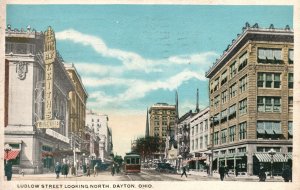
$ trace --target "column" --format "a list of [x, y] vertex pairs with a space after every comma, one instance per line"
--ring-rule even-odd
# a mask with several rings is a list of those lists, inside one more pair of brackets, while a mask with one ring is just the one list
[[248, 175], [251, 175], [249, 176], [253, 175], [253, 157], [252, 153], [248, 153], [247, 156], [247, 171]]

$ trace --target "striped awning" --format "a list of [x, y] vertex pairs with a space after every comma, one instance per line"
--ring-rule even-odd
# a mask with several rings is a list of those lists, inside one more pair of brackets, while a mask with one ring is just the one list
[[287, 153], [289, 154], [287, 154], [287, 159], [292, 159], [293, 158], [292, 154]]
[[4, 159], [7, 160], [13, 160], [14, 159], [19, 155], [20, 151], [21, 150], [11, 150], [7, 152], [4, 152]]
[[257, 129], [257, 133], [260, 134], [265, 134], [265, 130], [263, 129]]
[[289, 135], [293, 136], [293, 130], [288, 130]]
[[265, 130], [267, 134], [274, 134], [274, 131], [271, 129], [267, 129]]
[[273, 131], [275, 132], [273, 133], [278, 134], [283, 134], [281, 130], [282, 129], [277, 129]]
[[[255, 153], [255, 155], [259, 161], [260, 162], [271, 162], [271, 155], [267, 153]], [[287, 162], [287, 158], [285, 158], [283, 154], [279, 153], [275, 153], [277, 154], [274, 154], [273, 159], [274, 162]]]

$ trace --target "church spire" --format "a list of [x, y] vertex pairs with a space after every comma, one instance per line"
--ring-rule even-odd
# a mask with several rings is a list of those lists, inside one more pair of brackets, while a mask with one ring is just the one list
[[199, 89], [197, 88], [196, 102], [196, 108], [195, 112], [198, 113], [199, 113], [200, 109], [199, 108]]
[[176, 106], [176, 119], [180, 118], [179, 117], [178, 104], [178, 93], [176, 89], [175, 100], [176, 104], [175, 108]]
[[145, 137], [149, 137], [149, 118], [148, 113], [148, 109], [147, 107], [147, 112], [146, 125]]

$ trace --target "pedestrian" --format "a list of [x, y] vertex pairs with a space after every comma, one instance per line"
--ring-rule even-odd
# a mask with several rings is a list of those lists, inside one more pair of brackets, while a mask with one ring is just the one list
[[20, 173], [24, 178], [24, 170], [22, 168]]
[[71, 175], [75, 176], [76, 174], [76, 169], [74, 165], [72, 165], [71, 168]]
[[266, 172], [263, 166], [261, 166], [259, 173], [259, 181], [264, 182], [266, 179], [266, 173], [264, 172]]
[[113, 163], [112, 162], [111, 171], [112, 176], [114, 176], [115, 172], [115, 164]]
[[224, 166], [222, 165], [220, 165], [219, 170], [220, 178], [222, 182], [224, 180], [225, 170]]
[[238, 166], [236, 166], [235, 169], [235, 174], [237, 178], [238, 175]]
[[65, 176], [66, 179], [69, 171], [69, 167], [67, 163], [64, 163], [63, 167], [63, 171]]
[[98, 177], [98, 164], [97, 162], [94, 166], [94, 178], [97, 174]]
[[12, 175], [12, 165], [10, 161], [11, 160], [7, 160], [5, 167], [5, 176], [7, 177], [7, 181], [11, 181]]
[[225, 176], [226, 174], [228, 178], [229, 176], [229, 171], [228, 166], [225, 166]]
[[186, 176], [187, 179], [186, 169], [185, 165], [184, 167], [183, 165], [181, 177], [184, 175]]
[[59, 177], [59, 175], [61, 171], [61, 166], [59, 162], [57, 162], [55, 167], [56, 179], [60, 178]]
[[87, 170], [87, 176], [91, 177], [90, 176], [90, 165], [88, 163], [86, 168]]
[[285, 169], [283, 171], [282, 176], [285, 182], [293, 181], [292, 180], [292, 171], [289, 166], [288, 164]]

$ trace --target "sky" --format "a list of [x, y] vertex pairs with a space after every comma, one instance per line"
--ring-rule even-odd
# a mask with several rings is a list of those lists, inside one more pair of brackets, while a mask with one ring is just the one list
[[175, 105], [175, 91], [178, 90], [179, 102], [179, 116], [191, 109], [195, 111], [197, 87], [199, 91], [199, 99], [200, 109], [207, 107], [209, 103], [208, 94], [208, 81], [205, 77], [205, 73], [216, 59], [220, 57], [227, 46], [241, 31], [247, 21], [251, 25], [258, 23], [260, 27], [268, 28], [272, 23], [277, 28], [283, 28], [287, 25], [293, 28], [293, 8], [289, 6], [236, 6], [230, 5], [224, 6], [194, 5], [8, 5], [6, 22], [14, 28], [25, 28], [29, 25], [38, 31], [45, 31], [50, 25], [56, 33], [57, 47], [65, 62], [74, 64], [88, 93], [87, 108], [109, 115], [109, 125], [112, 129], [113, 133], [114, 152], [121, 155], [130, 151], [130, 141], [145, 134], [146, 110], [154, 104], [160, 102]]

